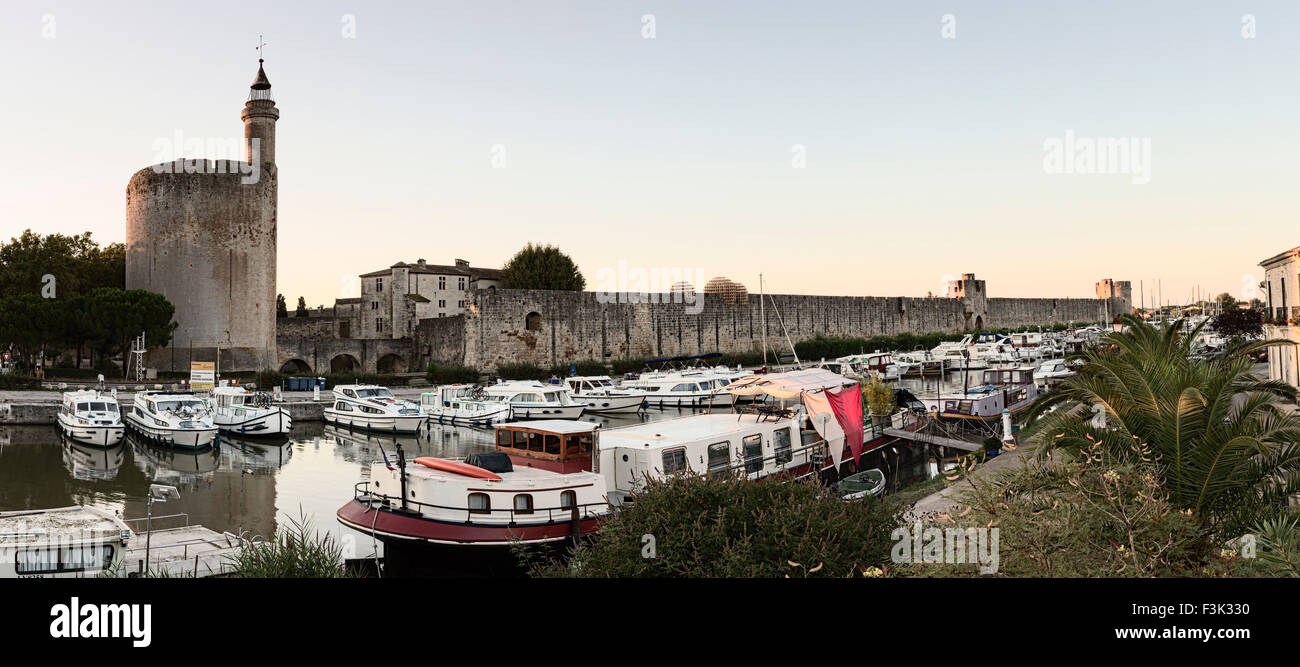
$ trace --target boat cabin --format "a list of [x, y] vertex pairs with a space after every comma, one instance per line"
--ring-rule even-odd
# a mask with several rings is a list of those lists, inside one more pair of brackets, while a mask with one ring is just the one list
[[592, 422], [561, 420], [537, 420], [496, 425], [496, 451], [509, 455], [513, 465], [519, 467], [534, 467], [561, 473], [593, 470], [593, 453], [598, 446], [600, 425]]
[[1034, 367], [1019, 367], [1006, 369], [988, 369], [983, 372], [982, 383], [986, 385], [999, 385], [997, 386], [1028, 384], [1034, 384], [1033, 375]]

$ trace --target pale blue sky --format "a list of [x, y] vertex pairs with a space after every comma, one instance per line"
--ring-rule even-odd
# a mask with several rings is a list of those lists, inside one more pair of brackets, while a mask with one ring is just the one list
[[[93, 231], [102, 242], [124, 239], [124, 186], [133, 172], [154, 162], [158, 139], [234, 139], [243, 135], [238, 115], [255, 71], [258, 33], [268, 41], [266, 66], [281, 113], [276, 150], [280, 169], [279, 291], [316, 305], [356, 289], [346, 277], [418, 258], [498, 266], [527, 241], [553, 242], [572, 255], [590, 279], [619, 262], [729, 276], [755, 289], [761, 271], [770, 291], [888, 296], [938, 292], [943, 276], [975, 271], [995, 296], [1091, 296], [1096, 279], [1162, 280], [1166, 298], [1184, 302], [1193, 286], [1237, 293], [1259, 260], [1295, 245], [1297, 127], [1300, 123], [1300, 10], [1294, 2], [930, 2], [354, 2], [272, 3], [6, 2], [0, 18], [0, 146], [0, 233]], [[1069, 130], [1082, 137], [1142, 137], [1152, 141], [1151, 183], [1135, 186], [1129, 176], [1045, 174], [1043, 142]], [[792, 169], [792, 146], [806, 146], [807, 168]], [[1242, 39], [1242, 15], [1256, 16], [1256, 38]], [[955, 15], [956, 39], [941, 38], [943, 15]], [[655, 40], [641, 37], [644, 14], [655, 16]], [[493, 145], [505, 146], [505, 169], [492, 168]], [[356, 39], [343, 37], [344, 15], [355, 16]]]

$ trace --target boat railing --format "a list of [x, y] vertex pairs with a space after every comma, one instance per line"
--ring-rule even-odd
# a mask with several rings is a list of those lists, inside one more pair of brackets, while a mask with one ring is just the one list
[[133, 518], [122, 520], [131, 527], [133, 531], [138, 532], [135, 524], [140, 523], [151, 525], [155, 522], [167, 519], [184, 518], [184, 526], [189, 527], [189, 514], [181, 512], [172, 514]]
[[[606, 501], [557, 507], [539, 508], [520, 510], [513, 507], [505, 508], [472, 509], [467, 506], [447, 506], [407, 499], [404, 504], [408, 507], [416, 507], [423, 513], [424, 508], [455, 513], [464, 513], [466, 524], [475, 523], [475, 517], [495, 517], [508, 516], [510, 525], [515, 525], [518, 517], [534, 519], [544, 514], [548, 523], [560, 523], [576, 519], [581, 520], [599, 518], [607, 514], [597, 509], [608, 509], [611, 505]], [[383, 505], [390, 508], [396, 503], [400, 507], [403, 499], [369, 492], [369, 480], [358, 482], [354, 485], [354, 499], [370, 506], [376, 499]], [[528, 493], [525, 489], [520, 493]]]

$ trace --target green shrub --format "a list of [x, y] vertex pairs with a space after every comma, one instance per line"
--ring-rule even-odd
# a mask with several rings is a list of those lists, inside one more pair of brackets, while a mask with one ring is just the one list
[[257, 543], [243, 548], [232, 558], [236, 575], [242, 578], [343, 578], [353, 576], [343, 565], [342, 549], [332, 534], [312, 531], [312, 522], [303, 514], [297, 519], [289, 519], [289, 525], [281, 529], [272, 540]]
[[[601, 525], [601, 531], [591, 542], [574, 550], [568, 562], [533, 565], [533, 576], [620, 577], [847, 577], [888, 562], [892, 542], [891, 533], [899, 524], [899, 511], [896, 505], [874, 499], [848, 504], [833, 493], [809, 481], [791, 482], [751, 482], [736, 476], [711, 478], [694, 475], [677, 475], [665, 480], [648, 480], [646, 491]], [[643, 557], [644, 535], [654, 536], [655, 558]]]
[[608, 375], [610, 371], [604, 362], [593, 360], [576, 361], [573, 365], [576, 369], [577, 375], [588, 376], [593, 376]]
[[439, 365], [431, 363], [428, 367], [426, 375], [428, 381], [434, 384], [465, 384], [478, 383], [481, 374], [476, 368], [460, 365]]
[[26, 390], [41, 389], [41, 383], [32, 377], [22, 375], [8, 374], [0, 374], [0, 390]]
[[645, 366], [645, 358], [628, 358], [614, 360], [610, 363], [613, 373], [617, 376], [622, 376], [629, 372], [633, 373], [640, 372]]
[[264, 369], [258, 373], [255, 381], [258, 389], [268, 389], [278, 386], [282, 386], [286, 376], [276, 371], [268, 369]]

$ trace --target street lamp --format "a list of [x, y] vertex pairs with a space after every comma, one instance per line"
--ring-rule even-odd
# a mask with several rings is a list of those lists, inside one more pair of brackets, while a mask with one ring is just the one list
[[152, 530], [151, 527], [151, 516], [152, 504], [155, 502], [166, 502], [169, 498], [178, 500], [180, 498], [178, 490], [175, 486], [158, 484], [150, 484], [147, 502], [146, 531], [146, 542], [145, 573], [148, 574]]
[[1124, 329], [1124, 325], [1122, 321], [1117, 317], [1112, 323], [1112, 328], [1114, 332], [1118, 334], [1122, 333]]

